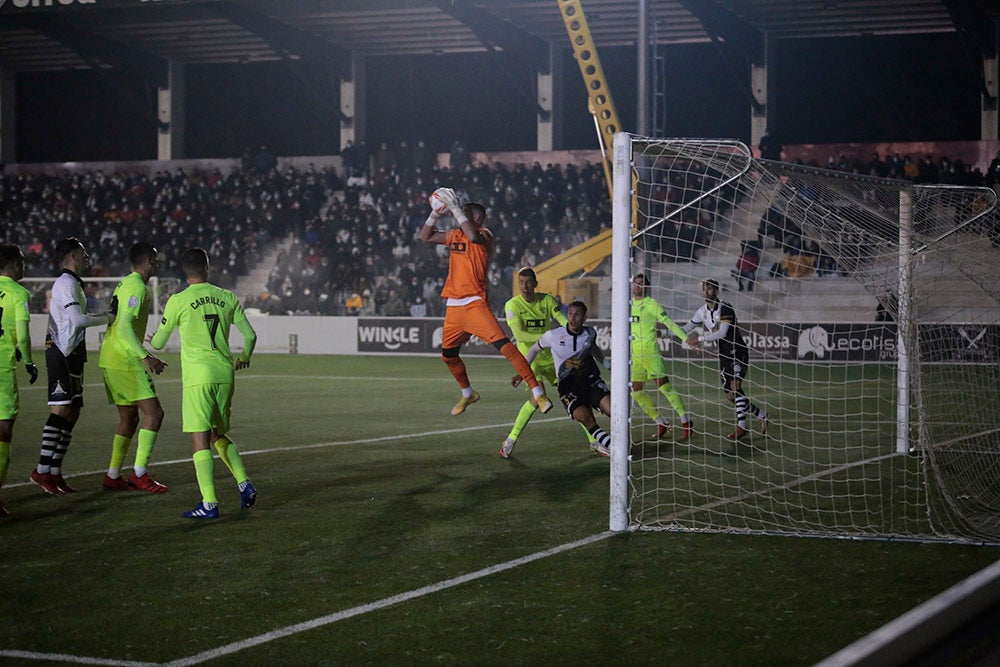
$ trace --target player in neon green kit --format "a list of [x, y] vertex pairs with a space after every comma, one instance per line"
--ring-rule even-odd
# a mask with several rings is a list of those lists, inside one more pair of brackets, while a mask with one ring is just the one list
[[644, 389], [645, 382], [652, 380], [680, 417], [683, 428], [682, 439], [688, 440], [692, 434], [693, 426], [679, 393], [670, 385], [657, 341], [657, 323], [661, 323], [683, 342], [687, 340], [687, 333], [668, 316], [661, 304], [648, 295], [650, 280], [643, 274], [637, 274], [633, 280], [632, 285], [633, 298], [631, 308], [631, 372], [632, 394], [637, 404], [657, 425], [657, 438], [662, 438], [670, 426], [658, 412], [656, 402]]
[[[103, 373], [108, 401], [117, 407], [120, 420], [112, 445], [112, 452], [108, 471], [104, 479], [103, 488], [110, 491], [139, 489], [151, 493], [164, 493], [168, 488], [154, 479], [146, 470], [164, 415], [151, 376], [162, 372], [166, 365], [162, 360], [148, 352], [144, 346], [150, 303], [147, 282], [156, 272], [158, 266], [157, 249], [149, 243], [141, 242], [133, 245], [128, 254], [133, 271], [119, 282], [112, 295], [111, 310], [116, 313], [116, 319], [107, 327], [100, 351], [99, 365]], [[138, 442], [133, 469], [129, 481], [121, 478], [121, 466], [138, 427]], [[138, 424], [140, 410], [143, 417], [141, 429]]]
[[[537, 278], [533, 269], [525, 267], [518, 271], [518, 283], [520, 294], [509, 299], [505, 304], [506, 322], [514, 335], [518, 349], [525, 355], [532, 346], [550, 327], [552, 319], [563, 325], [567, 325], [567, 319], [560, 309], [557, 301], [550, 293], [536, 292]], [[516, 444], [517, 439], [532, 417], [537, 409], [535, 401], [530, 397], [521, 407], [511, 431], [500, 448], [500, 457], [509, 459]], [[552, 387], [558, 383], [551, 351], [542, 350], [531, 365], [533, 371], [541, 383], [545, 379]], [[585, 429], [589, 441], [594, 439]]]
[[[230, 425], [235, 370], [248, 367], [256, 341], [256, 335], [235, 294], [208, 283], [209, 261], [207, 253], [203, 249], [195, 248], [183, 252], [181, 266], [189, 286], [168, 300], [161, 323], [150, 343], [156, 349], [162, 349], [176, 327], [180, 336], [183, 391], [182, 402], [182, 431], [191, 434], [195, 469], [203, 501], [192, 510], [182, 513], [185, 518], [212, 519], [219, 517], [218, 501], [213, 478], [214, 464], [211, 447], [215, 448], [237, 482], [243, 509], [250, 508], [256, 501], [257, 491], [250, 482], [236, 446], [227, 435]], [[234, 359], [228, 343], [230, 329], [234, 324], [243, 336], [243, 353]]]
[[[38, 370], [33, 362], [29, 328], [30, 318], [28, 307], [30, 296], [26, 289], [17, 282], [24, 276], [24, 258], [19, 246], [2, 242], [0, 246], [0, 489], [4, 484], [9, 466], [14, 424], [19, 411], [19, 397], [16, 374], [17, 361], [22, 359], [29, 375], [29, 383], [34, 384], [38, 377]], [[0, 500], [0, 517], [8, 516], [8, 511]]]

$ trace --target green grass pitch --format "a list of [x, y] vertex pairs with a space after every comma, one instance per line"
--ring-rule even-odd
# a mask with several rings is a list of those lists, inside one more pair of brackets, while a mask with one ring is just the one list
[[215, 466], [222, 519], [196, 524], [179, 516], [199, 501], [188, 441], [180, 432], [179, 363], [175, 355], [157, 386], [167, 414], [150, 469], [170, 490], [167, 494], [105, 493], [100, 487], [118, 417], [105, 398], [94, 356], [87, 369], [86, 404], [64, 469], [79, 494], [51, 498], [25, 481], [37, 455], [46, 409], [43, 389], [22, 384], [22, 412], [15, 428], [14, 459], [2, 496], [13, 516], [0, 521], [0, 664], [107, 664], [156, 663], [230, 665], [438, 664], [812, 664], [994, 561], [999, 552], [988, 547], [655, 532], [608, 536], [608, 460], [592, 455], [578, 426], [571, 424], [559, 408], [532, 421], [509, 462], [496, 453], [525, 394], [509, 387], [510, 366], [501, 358], [469, 359], [470, 374], [483, 399], [458, 418], [448, 414], [459, 393], [443, 364], [435, 358], [259, 356], [238, 377], [232, 434], [260, 496], [254, 509], [240, 510], [237, 490], [221, 462]]

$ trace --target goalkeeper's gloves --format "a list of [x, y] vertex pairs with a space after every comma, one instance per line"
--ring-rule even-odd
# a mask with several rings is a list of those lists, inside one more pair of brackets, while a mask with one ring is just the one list
[[29, 377], [29, 384], [33, 384], [37, 381], [39, 373], [37, 366], [33, 363], [29, 364], [26, 364], [25, 368], [28, 373]]
[[449, 210], [457, 205], [457, 200], [454, 191], [450, 188], [441, 187], [435, 190], [431, 195], [429, 199], [429, 203], [433, 212], [439, 216], [446, 214]]

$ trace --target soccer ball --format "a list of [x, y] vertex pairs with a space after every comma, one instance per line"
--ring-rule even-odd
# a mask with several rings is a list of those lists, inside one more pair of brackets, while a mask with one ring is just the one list
[[451, 206], [455, 204], [455, 192], [450, 188], [441, 187], [433, 192], [429, 199], [429, 203], [433, 211], [440, 215], [446, 214]]

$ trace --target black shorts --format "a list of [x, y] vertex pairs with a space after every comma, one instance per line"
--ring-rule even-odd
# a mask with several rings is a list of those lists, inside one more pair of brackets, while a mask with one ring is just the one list
[[48, 405], [71, 405], [77, 407], [83, 407], [83, 374], [87, 356], [85, 345], [81, 342], [67, 357], [56, 346], [47, 341], [46, 358], [48, 381]]
[[570, 376], [559, 381], [558, 386], [559, 395], [570, 417], [577, 407], [584, 406], [600, 411], [600, 403], [604, 397], [610, 395], [609, 388], [600, 376], [586, 376], [579, 378]]
[[729, 390], [733, 380], [738, 380], [742, 381], [746, 376], [748, 368], [748, 364], [740, 360], [732, 359], [720, 360], [720, 376], [723, 390]]

